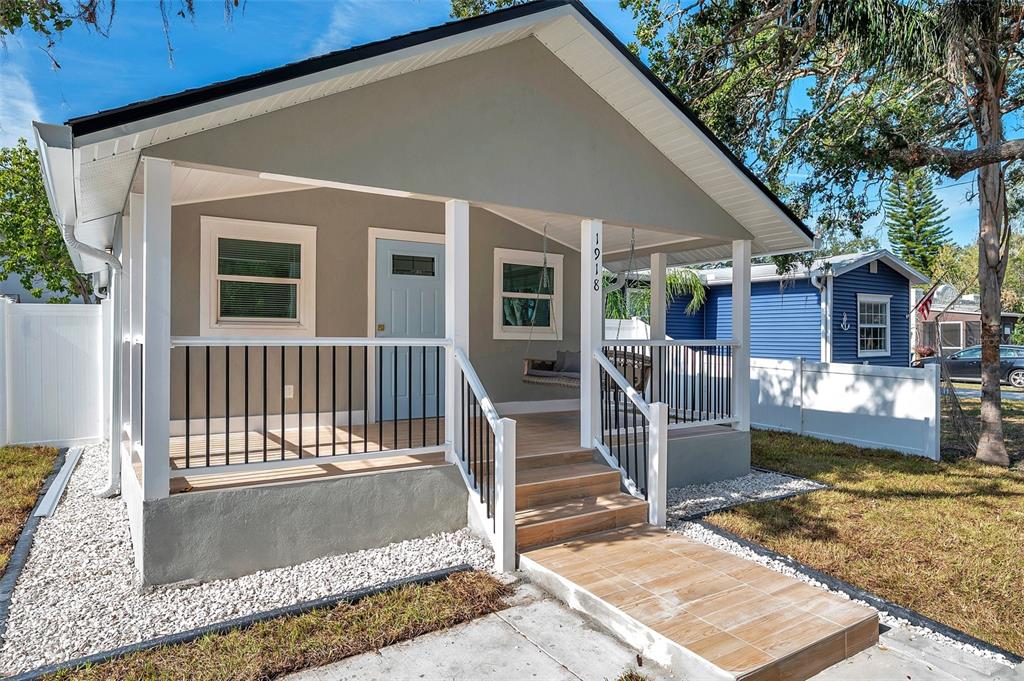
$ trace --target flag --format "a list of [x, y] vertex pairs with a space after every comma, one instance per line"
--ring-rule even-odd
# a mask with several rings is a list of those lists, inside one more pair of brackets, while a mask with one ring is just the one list
[[935, 292], [939, 284], [935, 283], [918, 303], [914, 308], [919, 311], [923, 321], [927, 321], [933, 301]]

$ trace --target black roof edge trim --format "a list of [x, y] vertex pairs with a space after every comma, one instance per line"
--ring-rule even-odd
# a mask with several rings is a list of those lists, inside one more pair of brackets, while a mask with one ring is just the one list
[[81, 136], [233, 95], [283, 82], [288, 80], [382, 55], [564, 6], [573, 7], [689, 120], [764, 194], [810, 239], [814, 240], [814, 234], [800, 218], [771, 190], [704, 124], [694, 112], [599, 20], [590, 11], [580, 0], [534, 0], [471, 18], [459, 20], [311, 58], [244, 76], [71, 119], [65, 123], [71, 127], [74, 136]]

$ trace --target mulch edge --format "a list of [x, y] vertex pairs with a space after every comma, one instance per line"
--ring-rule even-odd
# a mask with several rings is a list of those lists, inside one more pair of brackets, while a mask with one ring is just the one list
[[1024, 663], [1024, 657], [977, 638], [967, 633], [937, 621], [809, 566], [791, 557], [783, 555], [699, 518], [685, 521], [694, 523], [759, 555], [779, 562], [810, 579], [826, 585], [829, 589], [847, 594], [850, 598], [866, 602], [876, 609], [884, 611], [891, 615], [909, 622], [913, 625], [932, 630], [955, 641], [1002, 656], [1014, 664]]
[[35, 515], [46, 494], [63, 467], [67, 453], [69, 448], [60, 448], [54, 462], [53, 471], [45, 478], [37, 496], [36, 501], [29, 513], [20, 533], [0, 582], [0, 646], [4, 642], [9, 615], [11, 600], [16, 584], [27, 562], [36, 530], [42, 517]]
[[177, 633], [166, 635], [83, 657], [49, 665], [8, 677], [3, 681], [34, 681], [62, 671], [71, 671], [87, 665], [97, 664], [154, 648], [188, 643], [210, 634], [222, 634], [233, 630], [247, 628], [255, 624], [277, 618], [304, 614], [313, 610], [331, 607], [343, 602], [354, 604], [368, 597], [410, 585], [425, 585], [442, 581], [455, 574], [475, 570], [471, 565], [462, 564], [351, 591], [251, 614]]

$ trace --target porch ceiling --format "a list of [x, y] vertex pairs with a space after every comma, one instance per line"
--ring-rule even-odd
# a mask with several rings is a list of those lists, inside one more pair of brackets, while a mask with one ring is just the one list
[[[147, 147], [460, 58], [533, 36], [540, 41], [754, 237], [754, 255], [810, 248], [812, 237], [804, 225], [733, 156], [584, 6], [575, 0], [542, 0], [464, 21], [455, 22], [170, 96], [158, 98], [68, 121], [68, 147], [74, 150], [74, 188], [59, 187], [50, 195], [74, 207], [54, 206], [56, 212], [80, 228], [92, 221], [106, 219], [122, 211], [139, 157]], [[728, 244], [711, 244], [698, 256], [681, 256], [680, 263], [729, 257]], [[65, 142], [55, 145], [48, 139], [39, 139], [42, 153], [63, 158]], [[609, 229], [609, 237], [621, 240], [623, 235]], [[103, 249], [110, 243], [91, 243]]]

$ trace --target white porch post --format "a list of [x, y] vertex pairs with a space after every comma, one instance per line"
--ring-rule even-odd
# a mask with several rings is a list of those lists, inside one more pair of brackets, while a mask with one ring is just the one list
[[169, 492], [170, 357], [171, 213], [171, 161], [144, 157], [144, 186], [142, 232], [142, 255], [144, 315], [143, 320], [143, 363], [144, 391], [142, 397], [144, 403], [142, 428], [143, 438], [143, 474], [144, 500], [164, 498]]
[[604, 319], [603, 300], [603, 221], [598, 219], [586, 219], [581, 222], [581, 245], [580, 320], [581, 324], [580, 339], [581, 346], [580, 441], [583, 448], [592, 448], [600, 427], [600, 395], [599, 366], [593, 355], [602, 349]]
[[647, 479], [648, 487], [649, 521], [652, 525], [663, 527], [667, 524], [667, 490], [668, 466], [667, 462], [668, 444], [668, 405], [663, 402], [656, 402], [651, 405], [651, 420], [648, 435], [649, 440], [648, 447], [650, 454]]
[[143, 336], [144, 300], [143, 239], [142, 235], [143, 227], [144, 202], [142, 194], [132, 193], [129, 198], [130, 216], [128, 251], [129, 288], [128, 303], [128, 322], [126, 330], [128, 349], [128, 365], [126, 393], [128, 397], [125, 407], [125, 427], [129, 436], [130, 453], [134, 453], [141, 445], [142, 437], [142, 395], [139, 389], [142, 369], [142, 356], [139, 345]]
[[[650, 340], [664, 340], [666, 336], [667, 302], [666, 284], [667, 266], [667, 255], [663, 253], [651, 254], [650, 285], [651, 292], [650, 301]], [[663, 382], [661, 378], [662, 367], [661, 363], [663, 348], [651, 348], [652, 367], [651, 396], [652, 400], [663, 400], [663, 395], [659, 394]]]
[[748, 240], [737, 240], [732, 242], [733, 262], [732, 293], [732, 338], [737, 344], [733, 349], [733, 375], [732, 379], [733, 409], [733, 416], [736, 420], [735, 429], [744, 431], [749, 430], [750, 414], [750, 300], [751, 254], [752, 242]]
[[448, 461], [456, 461], [455, 448], [456, 420], [460, 382], [454, 352], [457, 347], [469, 357], [469, 203], [463, 200], [450, 200], [445, 203], [445, 335], [450, 344], [446, 352], [445, 431]]
[[516, 421], [503, 417], [499, 422], [499, 428], [495, 435], [496, 450], [495, 455], [495, 491], [496, 535], [494, 548], [495, 552], [495, 569], [502, 572], [515, 572], [516, 545], [515, 506], [516, 467], [515, 463], [516, 441]]

